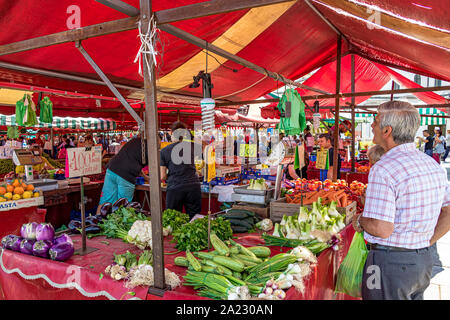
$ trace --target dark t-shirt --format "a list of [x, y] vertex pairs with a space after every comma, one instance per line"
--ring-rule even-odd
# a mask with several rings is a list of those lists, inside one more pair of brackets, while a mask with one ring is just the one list
[[[140, 175], [142, 169], [147, 165], [147, 163], [143, 164], [142, 161], [142, 153], [141, 138], [133, 138], [122, 147], [118, 153], [109, 161], [107, 168], [122, 178], [128, 181], [133, 184], [137, 183], [136, 182], [136, 178]], [[148, 159], [146, 146], [145, 144], [146, 159]]]
[[[340, 179], [341, 177], [341, 172], [340, 174], [341, 167], [341, 163], [342, 161], [340, 156], [338, 153], [338, 166], [337, 175], [337, 179]], [[329, 150], [329, 166], [333, 166], [333, 160], [334, 155], [333, 154], [334, 150], [335, 149], [331, 148]]]
[[425, 150], [430, 150], [428, 149], [432, 150], [433, 149], [433, 145], [434, 139], [430, 136], [429, 136], [424, 139], [428, 141], [425, 144]]
[[[201, 157], [201, 153], [202, 147], [197, 145], [197, 149], [195, 149], [195, 144], [191, 142], [179, 142], [168, 145], [160, 151], [160, 166], [167, 167], [168, 171], [167, 178], [167, 190], [170, 190], [189, 185], [201, 184], [199, 178], [196, 172], [195, 163], [195, 154], [196, 150], [200, 151], [199, 157]], [[186, 156], [186, 161], [183, 159], [184, 151], [187, 151], [190, 150], [190, 156]]]

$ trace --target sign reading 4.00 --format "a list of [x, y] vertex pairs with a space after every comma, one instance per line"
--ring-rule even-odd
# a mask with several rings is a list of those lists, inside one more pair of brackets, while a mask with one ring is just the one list
[[101, 173], [102, 171], [101, 161], [102, 161], [102, 146], [95, 146], [89, 149], [83, 147], [81, 148], [67, 148], [67, 157], [68, 165], [66, 165], [66, 177], [71, 178]]

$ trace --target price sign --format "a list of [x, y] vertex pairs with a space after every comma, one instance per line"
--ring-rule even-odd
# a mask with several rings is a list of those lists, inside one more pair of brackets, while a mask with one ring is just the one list
[[316, 167], [318, 169], [328, 169], [328, 150], [322, 150], [317, 152]]
[[102, 171], [101, 163], [102, 159], [102, 146], [95, 146], [89, 149], [83, 147], [81, 148], [70, 148], [66, 149], [67, 153], [66, 161], [67, 161], [66, 165], [65, 176], [69, 178], [89, 175], [101, 173]]
[[249, 149], [249, 145], [247, 144], [240, 144], [239, 156], [242, 157], [247, 157], [248, 155]]
[[257, 145], [255, 144], [252, 144], [248, 145], [248, 157], [252, 158], [256, 158], [257, 156]]

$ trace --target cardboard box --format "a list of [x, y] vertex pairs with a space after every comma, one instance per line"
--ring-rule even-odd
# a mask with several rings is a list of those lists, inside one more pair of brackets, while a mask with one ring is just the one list
[[240, 205], [234, 204], [232, 208], [235, 209], [247, 210], [253, 212], [258, 215], [261, 219], [269, 218], [270, 214], [270, 208], [268, 207], [260, 207], [248, 205]]
[[44, 197], [40, 197], [25, 199], [23, 199], [14, 201], [10, 201], [0, 202], [0, 211], [6, 211], [23, 208], [37, 206], [43, 205], [44, 203]]

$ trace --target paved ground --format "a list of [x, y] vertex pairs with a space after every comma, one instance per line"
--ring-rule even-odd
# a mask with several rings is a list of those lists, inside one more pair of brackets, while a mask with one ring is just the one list
[[[437, 251], [434, 258], [433, 278], [429, 287], [426, 291], [424, 295], [425, 300], [450, 300], [450, 231], [446, 235], [437, 242]], [[450, 157], [448, 157], [445, 163], [440, 164], [445, 167], [447, 171], [448, 179], [450, 182]]]

